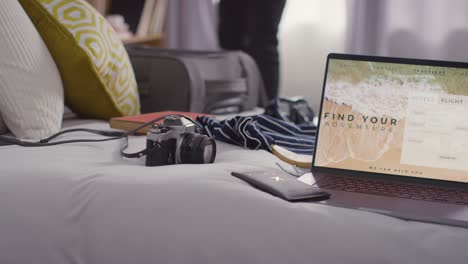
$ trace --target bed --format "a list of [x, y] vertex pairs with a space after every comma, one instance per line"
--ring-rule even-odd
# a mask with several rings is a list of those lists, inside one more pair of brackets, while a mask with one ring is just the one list
[[[245, 150], [239, 147], [218, 142], [218, 155], [215, 163], [207, 165], [175, 165], [159, 167], [144, 167], [144, 160], [126, 160], [119, 156], [120, 141], [74, 144], [40, 148], [25, 148], [14, 146], [1, 146], [0, 152], [0, 263], [94, 264], [165, 263], [357, 263], [468, 263], [468, 229], [400, 220], [382, 215], [306, 202], [290, 203], [255, 189], [246, 183], [230, 175], [231, 171], [243, 171], [251, 169], [274, 168], [278, 160], [268, 152]], [[108, 129], [108, 124], [101, 121], [72, 119], [64, 121], [63, 128], [82, 127]], [[130, 139], [131, 150], [137, 150], [145, 145], [144, 136]], [[84, 137], [79, 134], [69, 137]]]

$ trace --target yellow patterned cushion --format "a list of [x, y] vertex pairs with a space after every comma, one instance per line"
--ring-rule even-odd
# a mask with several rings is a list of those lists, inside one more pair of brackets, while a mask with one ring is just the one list
[[126, 115], [134, 115], [139, 113], [139, 97], [133, 70], [124, 46], [105, 19], [96, 10], [83, 0], [20, 0], [21, 4], [32, 20], [45, 42], [60, 71], [65, 91], [65, 102], [74, 112], [87, 117], [106, 119], [117, 116]]

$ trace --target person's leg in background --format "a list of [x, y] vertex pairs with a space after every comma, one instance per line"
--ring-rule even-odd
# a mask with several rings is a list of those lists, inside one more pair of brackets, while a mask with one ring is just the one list
[[269, 101], [279, 95], [279, 67], [280, 63], [279, 58], [277, 34], [286, 0], [254, 0], [248, 2], [247, 28], [246, 43], [246, 52], [252, 56], [256, 62], [262, 75], [266, 89]]
[[221, 49], [232, 50], [245, 50], [246, 23], [247, 19], [247, 4], [248, 0], [221, 0], [218, 7], [219, 11], [218, 38]]

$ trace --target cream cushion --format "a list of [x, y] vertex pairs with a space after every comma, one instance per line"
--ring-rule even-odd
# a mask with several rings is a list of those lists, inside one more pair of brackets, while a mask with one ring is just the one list
[[61, 125], [64, 103], [63, 88], [58, 70], [45, 44], [29, 18], [17, 0], [0, 0], [0, 112], [7, 127], [16, 136], [22, 138], [31, 138], [36, 139], [48, 136], [58, 131]]

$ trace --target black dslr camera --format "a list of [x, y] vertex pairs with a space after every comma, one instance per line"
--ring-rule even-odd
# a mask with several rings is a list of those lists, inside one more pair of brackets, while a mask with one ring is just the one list
[[194, 123], [184, 118], [180, 118], [176, 116], [166, 116], [162, 125], [154, 125], [148, 132], [146, 146], [148, 151], [146, 158], [146, 166], [158, 166], [172, 164], [190, 163], [192, 164], [213, 163], [216, 155], [216, 144], [214, 140], [197, 132], [197, 128]]

